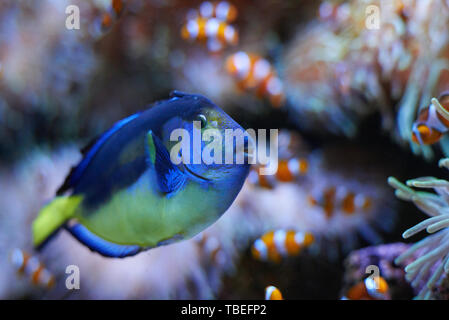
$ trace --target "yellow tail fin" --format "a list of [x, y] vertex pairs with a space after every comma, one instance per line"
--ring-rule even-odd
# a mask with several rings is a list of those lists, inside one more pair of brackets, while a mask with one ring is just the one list
[[73, 216], [82, 199], [82, 196], [59, 196], [41, 209], [37, 218], [33, 222], [32, 226], [34, 246], [38, 247], [71, 217]]

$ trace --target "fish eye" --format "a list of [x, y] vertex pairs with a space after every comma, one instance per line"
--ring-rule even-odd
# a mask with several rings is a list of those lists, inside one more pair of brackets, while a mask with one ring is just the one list
[[200, 113], [197, 117], [197, 120], [201, 122], [201, 127], [203, 128], [207, 126], [207, 119], [205, 115], [201, 114]]

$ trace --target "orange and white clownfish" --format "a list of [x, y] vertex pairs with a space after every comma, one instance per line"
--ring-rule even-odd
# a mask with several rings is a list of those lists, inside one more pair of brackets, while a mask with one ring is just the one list
[[33, 256], [22, 250], [15, 248], [11, 253], [10, 258], [13, 266], [19, 274], [23, 274], [30, 278], [31, 282], [35, 285], [48, 289], [52, 288], [55, 284], [55, 278], [51, 272], [46, 269], [43, 263], [41, 263], [37, 257]]
[[274, 107], [281, 107], [285, 99], [283, 85], [272, 65], [265, 59], [255, 54], [240, 51], [226, 58], [225, 67], [227, 72], [237, 79], [237, 84], [240, 89], [250, 91], [254, 91], [258, 97], [266, 96]]
[[383, 277], [378, 276], [374, 278], [369, 277], [351, 287], [348, 291], [346, 295], [341, 298], [341, 300], [386, 300], [389, 288], [388, 284]]
[[439, 141], [443, 134], [449, 131], [449, 92], [443, 94], [437, 99], [432, 97], [431, 103], [426, 107], [421, 109], [412, 127], [412, 141], [421, 145], [428, 145], [433, 144]]
[[124, 0], [111, 0], [111, 1], [107, 9], [101, 14], [99, 18], [97, 18], [96, 25], [96, 29], [95, 31], [96, 35], [101, 35], [110, 30], [115, 22], [120, 17], [124, 10]]
[[296, 180], [301, 176], [303, 176], [307, 173], [308, 169], [308, 163], [307, 159], [294, 157], [290, 159], [282, 159], [278, 160], [278, 169], [274, 175], [262, 175], [260, 171], [258, 166], [253, 166], [248, 177], [248, 181], [253, 184], [268, 189], [273, 189], [277, 183], [281, 182], [292, 182]]
[[228, 22], [229, 23], [233, 22], [237, 18], [238, 12], [237, 8], [234, 5], [227, 1], [212, 2], [210, 1], [203, 1], [199, 7], [198, 10], [194, 9], [190, 10], [187, 15], [187, 19], [193, 19], [198, 17], [207, 18], [216, 18], [222, 21]]
[[302, 249], [309, 247], [314, 241], [314, 237], [311, 233], [291, 230], [278, 230], [274, 231], [269, 231], [256, 240], [252, 246], [251, 251], [254, 258], [264, 261], [280, 262], [282, 257], [290, 256], [294, 256], [300, 253]]
[[283, 297], [281, 292], [277, 287], [273, 286], [267, 286], [265, 289], [265, 300], [283, 300]]
[[199, 17], [192, 19], [188, 19], [181, 30], [181, 37], [186, 40], [196, 41], [207, 44], [209, 51], [213, 52], [217, 52], [223, 49], [227, 45], [236, 45], [238, 42], [238, 32], [233, 26], [224, 21], [222, 21], [216, 18], [208, 18]]
[[333, 215], [336, 210], [340, 210], [344, 213], [349, 215], [354, 213], [358, 211], [365, 211], [371, 209], [372, 201], [370, 197], [350, 191], [343, 187], [328, 187], [318, 196], [309, 195], [309, 204], [322, 207], [325, 212], [327, 217], [329, 218]]

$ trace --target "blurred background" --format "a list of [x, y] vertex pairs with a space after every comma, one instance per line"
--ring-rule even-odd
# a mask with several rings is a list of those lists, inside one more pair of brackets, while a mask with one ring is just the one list
[[[449, 145], [445, 136], [432, 146], [421, 146], [412, 141], [412, 126], [420, 109], [448, 89], [449, 7], [445, 0], [348, 1], [280, 0], [201, 1], [177, 0], [3, 0], [0, 7], [0, 299], [264, 299], [266, 286], [275, 285], [286, 299], [340, 299], [367, 277], [365, 270], [368, 265], [377, 265], [388, 284], [384, 299], [411, 299], [419, 290], [419, 286], [411, 286], [404, 277], [403, 265], [396, 265], [392, 260], [409, 247], [401, 237], [403, 230], [423, 220], [424, 214], [409, 203], [396, 199], [386, 179], [391, 175], [401, 180], [423, 176], [442, 176], [437, 161], [446, 155]], [[193, 239], [144, 252], [134, 257], [119, 259], [104, 258], [85, 247], [63, 230], [40, 253], [32, 249], [31, 224], [42, 205], [52, 198], [70, 170], [81, 158], [80, 148], [120, 119], [146, 108], [153, 102], [167, 98], [172, 90], [203, 94], [216, 103], [245, 128], [280, 129], [279, 141], [281, 166], [277, 175], [265, 179], [253, 171], [232, 207], [212, 226]], [[257, 239], [268, 241], [263, 235], [275, 230], [288, 230], [314, 235], [312, 243], [303, 245], [298, 252], [278, 259], [277, 253], [263, 261], [253, 245]], [[32, 256], [54, 280], [52, 286], [16, 264], [18, 252]], [[67, 265], [77, 265], [80, 271], [80, 290], [66, 290]], [[301, 169], [293, 171], [292, 163]]]

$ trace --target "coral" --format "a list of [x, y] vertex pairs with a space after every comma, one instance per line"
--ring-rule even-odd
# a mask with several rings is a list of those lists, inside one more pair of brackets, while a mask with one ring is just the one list
[[[238, 244], [245, 245], [247, 227], [235, 228], [236, 222], [242, 219], [242, 212], [239, 208], [239, 200], [218, 222], [193, 239], [162, 248], [157, 248], [128, 259], [109, 259], [93, 253], [62, 229], [38, 255], [46, 265], [49, 270], [55, 274], [58, 282], [53, 290], [43, 290], [34, 286], [29, 279], [15, 274], [15, 266], [7, 263], [9, 255], [14, 248], [22, 248], [33, 253], [29, 225], [40, 207], [53, 196], [56, 190], [63, 181], [70, 168], [81, 157], [76, 147], [65, 147], [52, 152], [44, 151], [31, 151], [25, 161], [0, 173], [1, 204], [3, 209], [0, 215], [0, 258], [5, 262], [3, 271], [0, 276], [0, 297], [62, 298], [66, 296], [72, 298], [156, 298], [160, 299], [175, 298], [213, 298], [220, 286], [223, 273], [232, 271], [233, 262], [239, 250]], [[70, 292], [64, 287], [65, 279], [65, 270], [68, 265], [79, 266], [81, 278], [80, 289]], [[184, 261], [180, 265], [173, 261]], [[17, 281], [6, 281], [10, 278]]]
[[[409, 263], [405, 269], [407, 273], [406, 277], [411, 283], [413, 287], [420, 289], [417, 299], [428, 299], [433, 298], [432, 291], [441, 286], [449, 271], [449, 182], [443, 179], [439, 179], [434, 177], [425, 177], [408, 180], [405, 185], [401, 183], [394, 178], [390, 177], [388, 181], [390, 185], [396, 189], [395, 193], [398, 198], [412, 202], [430, 217], [412, 227], [403, 233], [403, 238], [408, 238], [425, 229], [430, 235], [418, 242], [396, 259], [396, 263], [401, 263], [414, 255], [417, 256], [412, 263]], [[449, 168], [449, 159], [446, 158], [439, 161], [440, 167]], [[410, 187], [433, 189], [435, 192], [416, 191]]]
[[[331, 258], [335, 258], [356, 248], [361, 244], [361, 237], [365, 242], [375, 244], [381, 242], [382, 234], [391, 231], [395, 218], [393, 207], [393, 200], [381, 183], [384, 176], [381, 169], [366, 161], [367, 155], [363, 156], [358, 152], [352, 152], [351, 148], [345, 149], [342, 145], [334, 148], [330, 147], [322, 150], [316, 150], [307, 154], [308, 170], [306, 174], [295, 181], [275, 183], [273, 188], [266, 189], [251, 184], [244, 199], [244, 207], [253, 218], [252, 225], [259, 225], [264, 232], [274, 229], [292, 229], [304, 232], [311, 232], [316, 239], [316, 244], [311, 246], [310, 250], [317, 250]], [[371, 205], [368, 209], [358, 209], [349, 214], [338, 205], [338, 195], [336, 195], [334, 209], [328, 213], [325, 208], [310, 201], [310, 195], [316, 195], [321, 198], [330, 186], [335, 187], [339, 193], [351, 191], [370, 199]], [[336, 161], [338, 153], [345, 153], [345, 161], [340, 162]], [[282, 145], [279, 150], [286, 149]]]
[[[306, 254], [325, 256], [338, 256], [338, 243], [344, 239], [346, 252], [358, 246], [356, 239], [358, 233], [367, 235], [376, 234], [379, 226], [388, 232], [391, 222], [391, 208], [382, 204], [378, 199], [388, 200], [388, 194], [374, 184], [368, 184], [352, 179], [342, 178], [328, 163], [335, 153], [325, 152], [311, 156], [310, 181], [321, 181], [320, 183], [337, 183], [358, 190], [362, 190], [373, 199], [373, 211], [352, 217], [338, 216], [326, 221], [323, 209], [308, 205], [305, 181], [294, 183], [283, 183], [270, 190], [259, 188], [247, 183], [230, 209], [213, 225], [192, 239], [168, 246], [154, 249], [126, 259], [108, 259], [92, 252], [63, 230], [56, 235], [38, 255], [49, 271], [55, 274], [57, 282], [54, 289], [46, 291], [35, 287], [26, 279], [15, 275], [13, 265], [7, 265], [1, 277], [18, 279], [14, 282], [1, 281], [0, 296], [5, 297], [57, 298], [110, 298], [117, 299], [140, 298], [162, 299], [175, 298], [215, 298], [223, 285], [223, 277], [236, 274], [236, 262], [248, 253], [248, 249], [256, 238], [271, 228], [292, 228], [311, 231], [320, 238], [319, 245]], [[22, 162], [4, 170], [0, 176], [2, 194], [0, 200], [4, 209], [0, 217], [0, 234], [4, 237], [0, 250], [0, 256], [6, 258], [14, 247], [32, 252], [29, 227], [39, 208], [52, 197], [73, 164], [79, 159], [80, 155], [76, 147], [66, 147], [50, 152], [46, 150], [30, 152]], [[79, 266], [81, 278], [81, 289], [69, 293], [64, 286], [66, 275], [65, 270], [68, 265]], [[283, 134], [281, 136], [282, 145], [280, 149], [282, 155], [295, 155], [304, 143], [300, 137]], [[172, 263], [183, 260], [183, 264]], [[371, 241], [381, 240], [375, 237]]]
[[[235, 271], [234, 261], [244, 254], [252, 239], [262, 232], [261, 225], [257, 223], [257, 217], [249, 214], [244, 208], [243, 199], [248, 197], [247, 186], [238, 197], [233, 205], [219, 221], [192, 239], [168, 246], [154, 249], [126, 259], [108, 259], [92, 252], [63, 230], [58, 233], [38, 255], [49, 271], [55, 274], [57, 283], [54, 289], [44, 290], [35, 286], [26, 278], [16, 274], [13, 264], [4, 264], [4, 271], [0, 276], [0, 297], [61, 298], [102, 298], [121, 299], [140, 298], [155, 299], [186, 298], [207, 299], [214, 298], [221, 287], [223, 276], [231, 274]], [[0, 203], [4, 209], [0, 215], [0, 257], [6, 262], [12, 250], [18, 248], [33, 252], [29, 227], [39, 208], [54, 195], [55, 191], [63, 181], [70, 168], [81, 157], [76, 147], [65, 147], [51, 152], [46, 150], [30, 152], [22, 162], [2, 171], [0, 175], [1, 189]], [[65, 270], [68, 265], [75, 265], [79, 267], [81, 279], [80, 290], [68, 291], [64, 286], [66, 275]], [[180, 265], [173, 261], [184, 261]]]
[[408, 296], [411, 297], [413, 293], [412, 289], [405, 279], [405, 275], [404, 266], [414, 258], [410, 257], [399, 265], [395, 265], [394, 261], [397, 257], [409, 249], [409, 245], [402, 243], [393, 243], [382, 245], [368, 247], [351, 252], [345, 260], [345, 272], [343, 281], [342, 296], [353, 286], [369, 276], [373, 270], [368, 266], [374, 266], [379, 268], [379, 275], [387, 281], [389, 286], [389, 294], [391, 299], [403, 299]]
[[[339, 298], [351, 287], [364, 282], [366, 266], [377, 265], [387, 282], [392, 300], [410, 297], [444, 299], [448, 298], [449, 244], [449, 182], [434, 178], [411, 179], [406, 185], [390, 178], [399, 198], [413, 202], [431, 217], [404, 233], [408, 237], [426, 228], [431, 234], [414, 245], [395, 243], [353, 251], [364, 246], [399, 240], [399, 234], [391, 232], [398, 222], [410, 224], [410, 216], [399, 222], [404, 205], [396, 200], [384, 180], [393, 172], [398, 176], [422, 168], [423, 160], [399, 149], [392, 142], [411, 147], [413, 152], [431, 159], [434, 149], [411, 142], [413, 125], [420, 111], [424, 122], [425, 109], [435, 96], [446, 107], [440, 94], [449, 88], [449, 12], [448, 1], [391, 0], [279, 1], [231, 1], [237, 15], [225, 19], [238, 33], [238, 44], [213, 52], [193, 41], [183, 41], [181, 31], [191, 10], [200, 8], [204, 0], [59, 0], [23, 1], [6, 0], [0, 2], [0, 206], [0, 298], [75, 299], [263, 298], [264, 289], [269, 285], [277, 286], [287, 298]], [[166, 97], [171, 89], [204, 94], [230, 114], [246, 128], [281, 128], [279, 139], [279, 170], [275, 175], [261, 177], [255, 167], [233, 205], [215, 224], [192, 239], [147, 251], [126, 259], [109, 259], [92, 252], [63, 229], [39, 253], [32, 248], [31, 224], [39, 209], [52, 198], [72, 166], [80, 159], [78, 145], [100, 133], [119, 119], [148, 107], [147, 103]], [[284, 256], [275, 263], [255, 260], [250, 251], [255, 241], [270, 230], [286, 230], [313, 235], [315, 242], [294, 256]], [[26, 272], [18, 273], [7, 257], [15, 247], [43, 263], [56, 280], [55, 287], [48, 289], [34, 285]], [[259, 64], [259, 80], [250, 73], [240, 81], [226, 70], [226, 59], [240, 53], [253, 53], [253, 67]], [[65, 29], [66, 8], [70, 3], [80, 7], [81, 30]], [[81, 290], [69, 291], [65, 286], [67, 265], [79, 266], [81, 278]], [[381, 16], [379, 29], [367, 29], [367, 5], [378, 5]], [[441, 137], [416, 127], [419, 134], [433, 141]], [[449, 155], [448, 138], [443, 133], [439, 145]], [[269, 94], [269, 79], [276, 79], [273, 94]], [[435, 193], [416, 191], [412, 187], [434, 189]], [[349, 252], [344, 280], [342, 262]], [[380, 127], [390, 135], [386, 138], [378, 132]], [[285, 234], [276, 232], [278, 245]], [[449, 167], [448, 158], [439, 164]], [[218, 33], [213, 23], [209, 28]]]
[[[382, 126], [403, 144], [409, 144], [414, 152], [430, 157], [432, 153], [430, 147], [420, 147], [412, 142], [411, 129], [419, 108], [429, 105], [431, 98], [440, 95], [447, 87], [448, 54], [447, 45], [449, 33], [444, 27], [449, 21], [449, 8], [438, 1], [423, 1], [405, 0], [386, 2], [388, 1], [358, 1], [336, 2], [329, 1], [322, 4], [320, 12], [321, 21], [310, 24], [305, 30], [300, 29], [297, 38], [293, 40], [285, 56], [285, 70], [283, 79], [286, 84], [287, 98], [299, 124], [303, 127], [323, 133], [328, 132], [350, 136], [356, 135], [360, 122], [373, 114], [380, 113], [382, 118]], [[381, 22], [378, 29], [368, 28], [366, 10], [369, 5], [379, 8]]]

